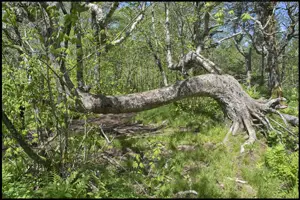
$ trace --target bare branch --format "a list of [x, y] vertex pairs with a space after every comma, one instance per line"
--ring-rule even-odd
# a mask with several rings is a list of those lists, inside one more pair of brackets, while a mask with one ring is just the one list
[[[83, 75], [83, 52], [82, 47], [81, 30], [80, 23], [77, 23], [74, 30], [76, 34], [77, 39], [76, 42], [76, 47], [77, 65], [76, 75], [77, 79], [78, 87], [83, 88], [84, 84]], [[79, 16], [80, 16], [79, 12], [78, 15]]]
[[176, 193], [176, 196], [180, 196], [188, 194], [192, 194], [197, 195], [199, 194], [194, 190], [186, 190], [188, 191], [183, 191]]
[[164, 71], [162, 67], [161, 61], [159, 57], [158, 50], [157, 51], [158, 47], [157, 37], [155, 29], [155, 24], [154, 9], [154, 5], [152, 8], [151, 14], [152, 12], [152, 32], [154, 36], [155, 44], [156, 47], [154, 48], [157, 50], [154, 50], [153, 45], [152, 47], [151, 41], [146, 35], [146, 38], [148, 38], [148, 44], [152, 52], [155, 59], [157, 65], [161, 74], [163, 80], [164, 86], [168, 86], [167, 78]]
[[91, 9], [91, 10], [95, 15], [96, 16], [96, 20], [97, 24], [101, 23], [102, 20], [104, 16], [103, 17], [103, 12], [102, 8], [97, 5], [92, 3], [89, 3], [84, 5], [88, 6], [87, 7]]
[[281, 98], [272, 99], [265, 104], [268, 108], [273, 108], [277, 105], [282, 101], [286, 101], [287, 100], [283, 97]]
[[239, 53], [245, 57], [246, 55], [246, 54], [243, 49], [240, 48], [239, 45], [235, 39], [234, 37], [233, 40], [236, 48], [239, 52]]
[[257, 53], [261, 55], [262, 54], [267, 55], [268, 53], [266, 49], [262, 46], [262, 48], [258, 48], [258, 46], [262, 45], [260, 44], [261, 45], [257, 44], [257, 43], [252, 35], [243, 27], [242, 28], [244, 33], [246, 33], [250, 39], [253, 45], [253, 46]]
[[225, 38], [223, 38], [215, 43], [218, 45], [222, 42], [224, 41], [232, 38], [243, 33], [244, 32], [238, 32], [240, 33], [236, 33], [232, 35]]
[[247, 184], [247, 181], [241, 180], [237, 178], [235, 179], [228, 177], [226, 178], [233, 181], [236, 181], [238, 183]]
[[113, 2], [109, 10], [109, 11], [104, 18], [103, 21], [104, 26], [106, 26], [109, 20], [116, 10], [119, 5], [119, 2]]
[[272, 121], [285, 130], [291, 135], [295, 137], [298, 137], [296, 135], [282, 125], [278, 122], [270, 118], [271, 122]]
[[63, 4], [63, 2], [58, 2], [58, 6], [60, 7], [62, 11], [65, 15], [68, 14]]
[[272, 13], [272, 15], [268, 17], [268, 20], [263, 28], [263, 30], [267, 27], [272, 18], [273, 17], [271, 16], [275, 14], [276, 6], [274, 6]]
[[291, 115], [281, 113], [281, 114], [288, 122], [294, 126], [299, 126], [299, 118]]
[[141, 22], [144, 17], [145, 8], [146, 3], [143, 3], [142, 10], [141, 12], [136, 19], [132, 24], [130, 28], [120, 39], [112, 41], [111, 43], [113, 46], [118, 45], [124, 41], [125, 41], [125, 39], [129, 37], [129, 36], [140, 22]]
[[286, 120], [280, 112], [276, 110], [271, 108], [270, 111], [280, 116], [281, 118], [284, 122], [287, 127], [288, 125]]
[[102, 128], [102, 125], [99, 125], [100, 131], [103, 136], [106, 140], [109, 145], [112, 141], [110, 141], [104, 132]]
[[167, 58], [168, 68], [172, 68], [173, 63], [172, 62], [171, 45], [170, 39], [169, 22], [169, 12], [168, 3], [163, 4], [165, 5], [165, 24], [166, 38], [167, 54]]
[[291, 6], [287, 8], [289, 19], [290, 17], [291, 22], [288, 28], [288, 32], [287, 32], [286, 36], [282, 42], [279, 49], [279, 54], [281, 54], [284, 50], [285, 48], [288, 44], [291, 39], [295, 37], [296, 34], [295, 33], [296, 30], [295, 30], [297, 22], [296, 19], [296, 15], [297, 17], [299, 13], [293, 13], [294, 9], [296, 9], [295, 7]]

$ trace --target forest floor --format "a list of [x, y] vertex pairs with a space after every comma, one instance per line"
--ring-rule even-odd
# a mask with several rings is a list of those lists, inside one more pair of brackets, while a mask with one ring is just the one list
[[[30, 187], [38, 186], [42, 188], [29, 194], [35, 197], [66, 197], [71, 196], [75, 198], [81, 197], [98, 198], [176, 198], [180, 197], [203, 198], [267, 198], [290, 197], [294, 198], [299, 196], [298, 185], [298, 152], [291, 152], [287, 154], [282, 147], [275, 144], [270, 149], [268, 139], [261, 133], [257, 133], [257, 141], [246, 149], [244, 153], [240, 155], [240, 145], [244, 143], [247, 136], [246, 132], [241, 131], [235, 136], [229, 136], [228, 144], [221, 144], [232, 123], [226, 119], [216, 103], [208, 103], [208, 99], [205, 107], [194, 105], [186, 100], [186, 104], [172, 104], [139, 113], [86, 115], [72, 121], [69, 127], [69, 156], [65, 166], [63, 178], [46, 173], [43, 178], [45, 186], [40, 183], [32, 183]], [[12, 182], [9, 172], [4, 178], [7, 186], [5, 196], [19, 196], [8, 190], [16, 183]], [[52, 142], [50, 149], [55, 149], [59, 146], [57, 142]], [[59, 183], [61, 188], [56, 187]], [[25, 176], [24, 180], [29, 180]]]
[[292, 197], [299, 194], [294, 190], [285, 191], [285, 182], [272, 175], [275, 171], [265, 165], [266, 153], [273, 156], [273, 152], [268, 152], [267, 140], [258, 132], [258, 139], [253, 146], [247, 148], [244, 154], [239, 154], [240, 146], [248, 136], [244, 131], [236, 136], [230, 136], [226, 146], [221, 143], [229, 128], [231, 122], [224, 120], [221, 113], [215, 112], [211, 116], [208, 111], [201, 115], [190, 112], [180, 111], [179, 116], [175, 111], [174, 104], [160, 108], [139, 113], [95, 115], [89, 116], [86, 121], [82, 119], [73, 120], [70, 127], [72, 132], [81, 134], [93, 129], [89, 135], [91, 141], [98, 140], [95, 144], [97, 150], [91, 146], [86, 161], [78, 158], [78, 162], [82, 162], [86, 167], [99, 170], [103, 175], [102, 180], [105, 187], [110, 189], [109, 192], [102, 191], [100, 196], [115, 197], [168, 197], [172, 198], [181, 197], [217, 198], [224, 197], [228, 198], [279, 197]]
[[[164, 127], [166, 127], [164, 125], [158, 126], [154, 124], [146, 124], [148, 125], [143, 124], [141, 120], [138, 120], [133, 122], [133, 119], [136, 115], [136, 113], [125, 113], [121, 114], [108, 114], [91, 117], [87, 119], [86, 123], [97, 127], [101, 127], [105, 135], [107, 133], [111, 136], [119, 137], [126, 136], [140, 135], [142, 133], [150, 133], [155, 132]], [[78, 120], [73, 120], [73, 121], [69, 127], [72, 132], [77, 132], [81, 133], [84, 132], [84, 128], [85, 120], [81, 119], [76, 119]]]
[[[133, 185], [123, 191], [124, 196], [130, 189], [133, 192], [129, 195], [144, 197], [160, 197], [164, 196], [173, 197], [220, 197], [224, 196], [237, 197], [248, 197], [265, 196], [263, 195], [257, 195], [257, 189], [246, 181], [242, 171], [246, 167], [242, 163], [246, 161], [252, 176], [254, 172], [250, 169], [254, 167], [257, 163], [259, 156], [252, 150], [245, 156], [240, 156], [238, 152], [239, 144], [235, 138], [234, 148], [230, 143], [224, 152], [224, 147], [217, 148], [217, 141], [211, 138], [209, 139], [205, 136], [201, 136], [199, 128], [187, 126], [174, 126], [166, 120], [155, 123], [144, 122], [138, 118], [136, 113], [127, 113], [125, 114], [109, 114], [92, 117], [87, 119], [86, 123], [92, 126], [97, 127], [101, 126], [104, 133], [111, 142], [106, 144], [101, 153], [97, 155], [97, 163], [105, 164], [106, 168], [103, 172], [108, 175], [108, 169], [114, 171], [111, 167], [115, 168], [115, 171], [124, 182], [129, 182]], [[73, 120], [70, 130], [76, 132], [84, 133], [84, 128], [85, 120]], [[259, 155], [265, 150], [265, 145], [260, 146]], [[222, 136], [219, 135], [217, 140], [221, 141]], [[239, 136], [238, 142], [245, 137]], [[223, 155], [227, 151], [231, 152], [225, 156]], [[217, 127], [218, 131], [225, 128]], [[153, 191], [154, 186], [159, 192]], [[199, 194], [188, 193], [192, 191], [196, 192]], [[120, 174], [120, 170], [125, 172]], [[176, 162], [182, 162], [180, 165]], [[223, 160], [227, 160], [226, 164]], [[126, 177], [130, 174], [130, 178]]]

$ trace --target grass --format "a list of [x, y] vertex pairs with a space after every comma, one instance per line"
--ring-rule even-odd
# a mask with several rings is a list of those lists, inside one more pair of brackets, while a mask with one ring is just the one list
[[[83, 170], [77, 184], [70, 184], [62, 190], [56, 189], [56, 197], [63, 197], [66, 193], [73, 197], [100, 197], [119, 198], [138, 197], [175, 198], [180, 191], [195, 190], [199, 196], [191, 194], [182, 197], [217, 198], [295, 198], [299, 197], [298, 184], [288, 189], [283, 186], [287, 183], [278, 176], [274, 176], [275, 170], [266, 165], [265, 156], [268, 149], [266, 139], [258, 134], [258, 141], [246, 149], [244, 154], [239, 154], [240, 146], [245, 140], [243, 131], [236, 136], [230, 136], [228, 145], [219, 145], [227, 133], [229, 126], [216, 103], [207, 98], [203, 100], [188, 100], [139, 113], [133, 120], [140, 120], [145, 124], [155, 124], [159, 125], [164, 121], [168, 121], [166, 129], [161, 129], [161, 133], [147, 137], [141, 137], [115, 138], [112, 144], [108, 145], [102, 138], [93, 136], [88, 141], [96, 143], [96, 154], [92, 154], [88, 161], [79, 161], [78, 165], [85, 164], [75, 170]], [[32, 192], [27, 196], [42, 197], [54, 197], [49, 188], [58, 183], [66, 186], [66, 179], [58, 181], [51, 180], [46, 183], [48, 190], [41, 188], [39, 193], [26, 188]], [[100, 159], [94, 155], [114, 150], [122, 155], [115, 154], [110, 156], [111, 161]], [[14, 197], [8, 190], [6, 186], [1, 187], [7, 197]], [[70, 149], [75, 148], [81, 140], [77, 138], [74, 143]], [[28, 178], [25, 176], [21, 179], [23, 187]], [[3, 185], [11, 180], [6, 174]], [[245, 183], [237, 183], [236, 178], [244, 182]], [[298, 163], [293, 162], [294, 167], [298, 167]], [[2, 164], [5, 170], [8, 165]], [[91, 181], [95, 188], [91, 187]], [[207, 104], [209, 106], [198, 106]], [[182, 149], [178, 147], [187, 147]]]

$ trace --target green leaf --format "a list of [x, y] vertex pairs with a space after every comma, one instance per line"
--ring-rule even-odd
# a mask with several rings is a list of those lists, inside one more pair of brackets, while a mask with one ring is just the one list
[[224, 17], [224, 13], [222, 9], [218, 11], [214, 16], [217, 18], [223, 18]]
[[231, 15], [234, 15], [234, 11], [232, 10], [231, 9], [228, 13]]
[[250, 19], [251, 19], [251, 17], [249, 13], [243, 13], [242, 15], [242, 19], [244, 22]]
[[66, 54], [69, 55], [71, 54], [71, 52], [69, 48], [66, 50]]
[[64, 193], [66, 194], [64, 196], [68, 198], [72, 198], [72, 195], [68, 193]]
[[135, 160], [132, 165], [134, 167], [132, 168], [137, 168], [138, 166], [138, 164]]
[[143, 163], [140, 163], [139, 166], [140, 168], [144, 168], [144, 167]]
[[70, 40], [72, 44], [76, 44], [77, 42], [77, 38], [75, 37], [70, 37]]
[[137, 153], [135, 157], [137, 161], [140, 161], [140, 155], [138, 154]]
[[211, 6], [211, 3], [207, 2], [208, 3], [205, 3], [206, 8], [207, 7]]

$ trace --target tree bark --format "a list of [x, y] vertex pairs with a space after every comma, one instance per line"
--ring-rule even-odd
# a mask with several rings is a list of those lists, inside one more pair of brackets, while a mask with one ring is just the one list
[[[75, 27], [76, 37], [77, 37], [76, 44], [76, 49], [77, 63], [76, 74], [78, 87], [83, 88], [84, 84], [83, 73], [83, 52], [82, 48], [81, 31], [80, 22], [79, 20]], [[78, 16], [80, 20], [80, 13], [78, 13]]]
[[166, 42], [167, 56], [167, 60], [168, 68], [172, 68], [173, 63], [172, 62], [171, 45], [170, 37], [169, 24], [169, 7], [168, 3], [163, 4], [165, 5], [165, 24], [166, 38]]
[[250, 89], [251, 85], [251, 78], [252, 62], [252, 49], [250, 46], [250, 48], [246, 55], [246, 70], [247, 78], [246, 80], [247, 84], [247, 88]]
[[288, 122], [294, 126], [299, 126], [299, 118], [291, 115], [285, 114], [281, 114], [287, 121]]
[[272, 100], [268, 102], [262, 102], [252, 99], [242, 88], [236, 79], [229, 75], [206, 74], [190, 78], [170, 86], [154, 90], [139, 93], [117, 96], [113, 96], [95, 95], [78, 90], [81, 99], [84, 107], [81, 111], [85, 112], [100, 113], [106, 114], [109, 113], [120, 113], [137, 112], [155, 108], [176, 101], [189, 97], [208, 96], [217, 100], [222, 107], [225, 113], [233, 122], [233, 124], [230, 132], [235, 133], [238, 129], [243, 127], [248, 131], [249, 137], [247, 141], [241, 148], [241, 152], [244, 151], [244, 145], [248, 144], [252, 144], [256, 139], [256, 135], [252, 123], [254, 119], [259, 120], [266, 128], [270, 129], [271, 127], [269, 121], [265, 116], [266, 113], [271, 112], [275, 112], [273, 106], [279, 104], [280, 99]]
[[22, 136], [16, 129], [9, 119], [4, 111], [2, 109], [2, 119], [4, 123], [7, 128], [11, 133], [12, 136], [18, 143], [23, 149], [26, 154], [37, 163], [41, 164], [42, 165], [46, 168], [49, 169], [51, 166], [51, 162], [47, 158], [39, 156], [39, 155], [34, 152], [30, 146], [22, 137]]
[[264, 83], [264, 78], [265, 64], [265, 56], [263, 52], [262, 51], [261, 58], [261, 85], [265, 84]]
[[152, 8], [151, 14], [152, 12], [152, 32], [154, 36], [155, 44], [155, 49], [157, 50], [154, 50], [150, 39], [148, 40], [148, 44], [152, 52], [155, 59], [157, 65], [161, 74], [162, 79], [164, 86], [168, 86], [168, 83], [167, 78], [162, 66], [160, 58], [158, 52], [158, 46], [157, 37], [155, 29], [155, 24], [154, 9], [154, 5]]

